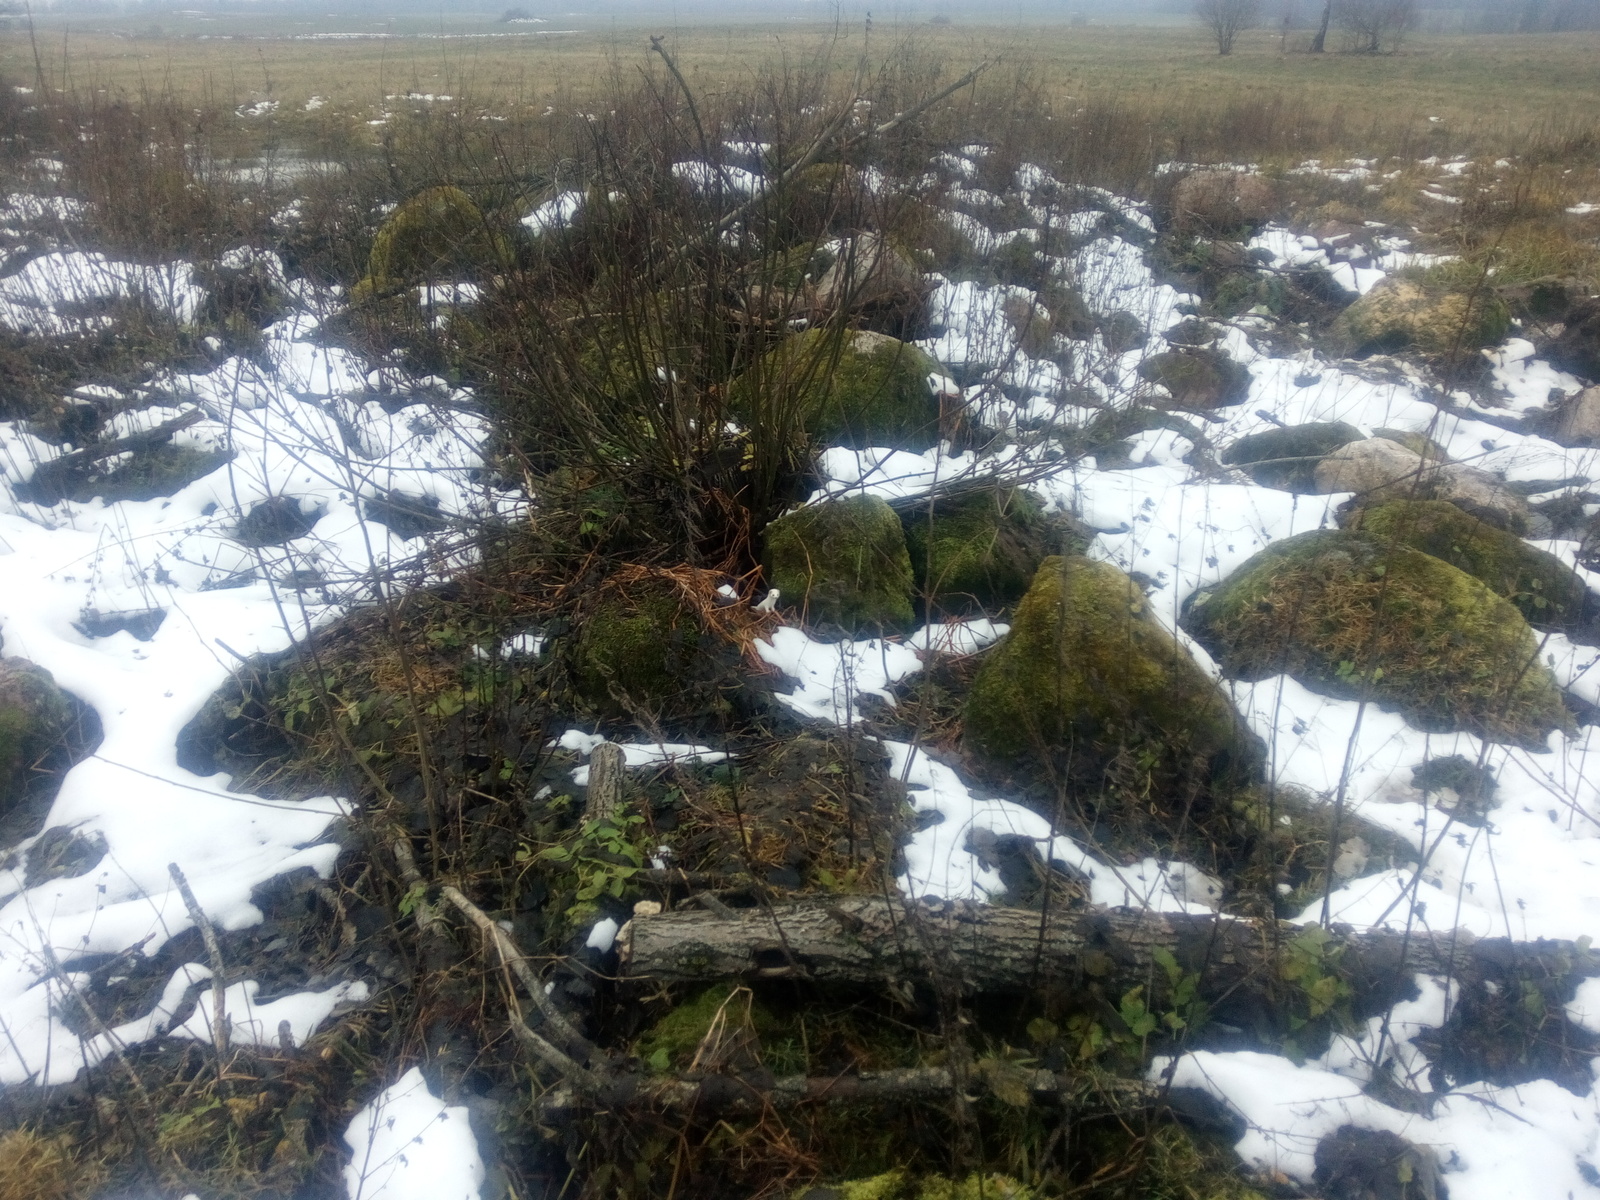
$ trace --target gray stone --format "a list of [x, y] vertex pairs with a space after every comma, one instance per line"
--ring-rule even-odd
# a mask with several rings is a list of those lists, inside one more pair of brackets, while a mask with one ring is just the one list
[[1600, 386], [1591, 386], [1580, 392], [1561, 407], [1554, 432], [1556, 441], [1568, 446], [1581, 446], [1594, 445], [1600, 442]]
[[1369, 506], [1399, 499], [1446, 499], [1479, 519], [1521, 536], [1528, 530], [1530, 513], [1526, 500], [1486, 472], [1462, 464], [1434, 462], [1387, 438], [1375, 438], [1342, 446], [1322, 459], [1313, 473], [1318, 493], [1354, 492], [1359, 505]]

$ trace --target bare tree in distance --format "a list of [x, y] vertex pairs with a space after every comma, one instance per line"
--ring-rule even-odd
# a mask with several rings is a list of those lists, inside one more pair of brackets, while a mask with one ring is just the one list
[[1225, 56], [1231, 54], [1236, 37], [1241, 31], [1255, 26], [1259, 14], [1260, 0], [1197, 0], [1195, 11], [1198, 20], [1210, 30], [1218, 45], [1219, 54]]
[[1415, 0], [1337, 0], [1334, 14], [1340, 26], [1346, 32], [1347, 49], [1356, 53], [1378, 54], [1397, 50], [1406, 32], [1414, 26], [1417, 17]]
[[1315, 54], [1325, 53], [1325, 45], [1335, 0], [1325, 0], [1318, 29], [1311, 42], [1309, 52]]

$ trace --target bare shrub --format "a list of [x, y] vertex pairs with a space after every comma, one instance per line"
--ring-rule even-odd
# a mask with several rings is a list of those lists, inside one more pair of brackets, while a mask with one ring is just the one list
[[1197, 18], [1211, 33], [1217, 42], [1219, 55], [1231, 55], [1237, 35], [1244, 30], [1254, 27], [1259, 17], [1259, 0], [1197, 0], [1195, 12]]
[[1415, 26], [1417, 18], [1415, 0], [1341, 0], [1334, 8], [1334, 17], [1345, 34], [1346, 50], [1357, 53], [1394, 53], [1399, 47], [1405, 34]]

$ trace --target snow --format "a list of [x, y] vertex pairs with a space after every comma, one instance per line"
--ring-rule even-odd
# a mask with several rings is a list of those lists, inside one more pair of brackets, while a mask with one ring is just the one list
[[486, 1175], [465, 1107], [449, 1107], [432, 1094], [419, 1069], [413, 1067], [354, 1116], [344, 1136], [353, 1156], [343, 1173], [348, 1200], [477, 1200]]
[[585, 947], [595, 949], [604, 954], [611, 950], [620, 927], [615, 919], [607, 917], [599, 920], [592, 928], [585, 942]]
[[570, 190], [562, 192], [537, 206], [531, 213], [521, 219], [521, 224], [537, 235], [561, 229], [571, 224], [584, 203], [584, 194], [580, 191]]
[[[298, 992], [264, 1004], [256, 1001], [261, 985], [255, 980], [246, 979], [230, 985], [224, 990], [224, 1013], [230, 1044], [281, 1047], [286, 1040], [290, 1047], [302, 1046], [322, 1023], [342, 1004], [357, 1004], [370, 998], [369, 987], [362, 981], [348, 981], [321, 992]], [[185, 1023], [170, 1030], [172, 1036], [191, 1038], [208, 1044], [213, 1040], [214, 1004], [210, 988], [198, 993], [193, 1013]], [[186, 964], [186, 974], [193, 976], [203, 971], [208, 978], [212, 972], [196, 964]]]
[[[16, 498], [15, 485], [61, 452], [12, 423], [0, 427], [0, 621], [6, 654], [36, 662], [98, 713], [105, 735], [96, 753], [67, 774], [44, 824], [104, 838], [109, 851], [89, 873], [26, 887], [20, 867], [0, 873], [0, 1012], [10, 1036], [0, 1042], [0, 1082], [64, 1083], [111, 1051], [111, 1039], [75, 1036], [57, 1013], [66, 992], [86, 984], [75, 962], [139, 945], [148, 956], [193, 924], [166, 866], [180, 864], [204, 913], [221, 930], [242, 930], [262, 920], [251, 894], [261, 883], [301, 867], [327, 877], [341, 850], [332, 835], [348, 806], [335, 796], [288, 803], [230, 792], [227, 776], [198, 777], [177, 765], [177, 734], [235, 669], [238, 656], [278, 652], [356, 603], [376, 599], [374, 578], [427, 579], [428, 542], [405, 543], [363, 516], [362, 501], [396, 489], [434, 496], [450, 515], [485, 509], [499, 500], [471, 482], [484, 425], [451, 407], [465, 400], [397, 376], [370, 388], [365, 367], [346, 353], [314, 344], [317, 320], [303, 311], [266, 330], [257, 361], [230, 359], [207, 373], [159, 377], [151, 388], [174, 403], [118, 414], [112, 432], [127, 432], [197, 408], [202, 417], [175, 437], [180, 444], [231, 452], [232, 459], [163, 500], [35, 505]], [[164, 287], [176, 314], [192, 310], [199, 298], [184, 266], [142, 267], [77, 253], [33, 259], [37, 325], [61, 328], [55, 306], [73, 304], [87, 288]], [[277, 1040], [278, 1022], [287, 1019], [298, 1043], [339, 1003], [361, 995], [360, 981], [335, 982], [330, 990], [254, 1005], [256, 980], [231, 983], [228, 1005], [243, 1038]], [[302, 512], [323, 512], [310, 534], [281, 546], [252, 551], [232, 538], [237, 521], [256, 503], [282, 494], [297, 498]], [[113, 1031], [120, 1044], [132, 1045], [164, 1033], [199, 975], [192, 963], [173, 973], [153, 1011]], [[92, 639], [76, 628], [82, 614], [156, 609], [167, 615], [147, 642], [124, 632]], [[311, 570], [320, 582], [311, 590], [285, 591], [282, 583]], [[15, 275], [5, 282], [5, 295], [15, 300]], [[252, 1013], [271, 1019], [257, 1032]]]

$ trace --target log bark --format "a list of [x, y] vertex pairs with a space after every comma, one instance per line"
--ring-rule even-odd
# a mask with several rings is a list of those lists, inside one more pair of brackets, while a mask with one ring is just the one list
[[622, 804], [624, 788], [625, 758], [622, 748], [614, 743], [602, 742], [593, 749], [589, 757], [589, 780], [586, 793], [584, 818], [591, 821], [612, 818]]
[[[1049, 913], [960, 902], [911, 902], [880, 897], [843, 897], [737, 911], [731, 916], [687, 909], [633, 919], [619, 934], [620, 973], [625, 979], [683, 982], [728, 978], [792, 978], [841, 983], [919, 982], [937, 976], [969, 993], [1017, 991], [1052, 984], [1072, 986], [1097, 981], [1116, 993], [1165, 977], [1157, 956], [1165, 950], [1186, 970], [1202, 975], [1202, 995], [1271, 998], [1283, 989], [1285, 956], [1308, 927], [1217, 916], [1085, 908]], [[1349, 983], [1357, 1010], [1378, 1010], [1407, 992], [1414, 973], [1454, 978], [1466, 986], [1528, 973], [1579, 978], [1600, 975], [1600, 955], [1583, 943], [1473, 938], [1469, 933], [1377, 932], [1359, 934], [1336, 926], [1324, 948], [1311, 951]]]

